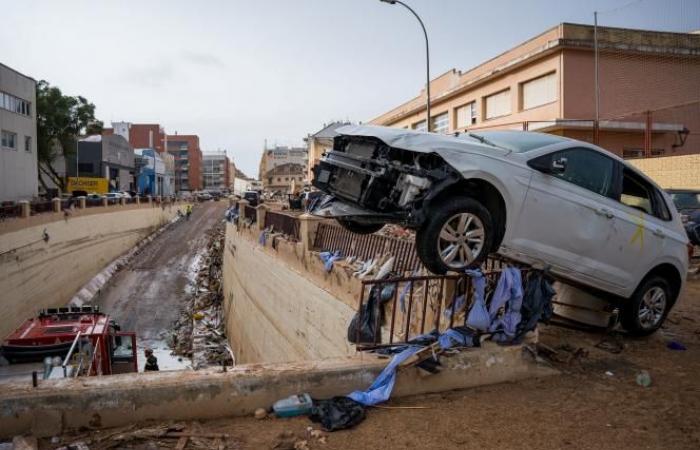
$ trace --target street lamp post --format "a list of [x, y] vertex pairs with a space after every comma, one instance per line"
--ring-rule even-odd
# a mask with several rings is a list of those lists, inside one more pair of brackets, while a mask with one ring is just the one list
[[390, 4], [400, 4], [411, 12], [416, 18], [420, 24], [425, 38], [426, 52], [426, 92], [427, 96], [426, 105], [426, 128], [429, 133], [431, 131], [430, 92], [430, 76], [429, 53], [429, 44], [427, 32], [423, 22], [419, 16], [410, 6], [399, 0], [379, 0], [382, 2]]

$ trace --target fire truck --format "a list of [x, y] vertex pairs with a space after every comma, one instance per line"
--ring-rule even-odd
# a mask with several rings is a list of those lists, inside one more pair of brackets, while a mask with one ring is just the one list
[[39, 311], [38, 316], [27, 320], [3, 341], [0, 351], [0, 355], [10, 365], [33, 364], [35, 368], [41, 367], [44, 379], [117, 374], [137, 371], [137, 356], [136, 337], [134, 332], [122, 332], [116, 322], [93, 306], [50, 308]]

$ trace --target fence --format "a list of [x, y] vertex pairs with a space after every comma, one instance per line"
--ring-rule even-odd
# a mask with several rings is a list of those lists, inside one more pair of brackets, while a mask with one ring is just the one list
[[7, 218], [20, 217], [21, 215], [21, 206], [18, 204], [12, 204], [8, 205], [0, 205], [0, 221]]
[[[364, 350], [395, 345], [399, 342], [405, 343], [418, 336], [434, 330], [441, 332], [456, 325], [464, 325], [466, 314], [470, 309], [474, 299], [472, 278], [466, 274], [436, 275], [403, 277], [381, 280], [363, 280], [356, 318], [357, 322], [355, 340], [358, 350]], [[501, 260], [491, 260], [486, 264], [500, 269], [483, 271], [486, 282], [486, 290], [485, 301], [488, 308], [491, 295], [488, 294], [495, 288], [499, 276], [505, 263]], [[374, 321], [364, 328], [360, 327], [364, 320]], [[527, 275], [528, 269], [521, 269], [523, 281]], [[373, 305], [369, 304], [369, 299], [374, 296]], [[363, 314], [371, 314], [369, 318], [363, 318]]]
[[293, 240], [300, 241], [300, 229], [299, 220], [295, 217], [287, 214], [270, 211], [266, 211], [264, 227], [267, 228], [272, 228], [273, 231], [280, 232], [286, 235]]
[[245, 219], [249, 219], [252, 223], [256, 223], [257, 221], [257, 211], [255, 207], [248, 205], [244, 205], [244, 206], [241, 212], [243, 218]]
[[49, 212], [53, 212], [53, 203], [50, 199], [46, 201], [39, 201], [30, 203], [30, 211], [32, 215]]
[[370, 259], [382, 254], [390, 254], [396, 257], [394, 270], [400, 273], [419, 269], [421, 264], [416, 253], [414, 241], [405, 240], [377, 234], [361, 235], [353, 233], [338, 225], [323, 223], [319, 225], [313, 246], [314, 250], [340, 251], [343, 256], [355, 256], [360, 259], [365, 260]]

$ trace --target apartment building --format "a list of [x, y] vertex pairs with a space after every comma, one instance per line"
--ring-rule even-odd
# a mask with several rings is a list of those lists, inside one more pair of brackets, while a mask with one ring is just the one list
[[0, 202], [7, 201], [29, 200], [38, 195], [38, 174], [37, 151], [37, 126], [35, 106], [36, 102], [36, 81], [32, 78], [22, 74], [11, 68], [0, 63]]
[[231, 163], [225, 151], [217, 151], [204, 153], [202, 159], [202, 171], [203, 189], [208, 190], [222, 190], [229, 189], [232, 183], [231, 172]]
[[278, 166], [289, 164], [293, 164], [301, 166], [306, 174], [308, 167], [308, 149], [303, 147], [276, 146], [272, 148], [264, 150], [262, 155], [259, 170], [259, 178], [263, 178], [266, 173]]
[[202, 152], [200, 148], [199, 139], [198, 135], [182, 135], [177, 134], [166, 136], [166, 151], [173, 155], [175, 163], [175, 186], [176, 192], [187, 191], [194, 191], [202, 189]]
[[[492, 129], [514, 129], [547, 132], [596, 143], [620, 156], [627, 157], [680, 155], [700, 152], [700, 33], [678, 33], [599, 27], [597, 40], [599, 53], [599, 114], [596, 122], [595, 63], [594, 31], [593, 26], [563, 23], [465, 72], [452, 69], [431, 81], [431, 132], [446, 133]], [[425, 89], [419, 95], [373, 119], [370, 123], [419, 130], [426, 130]]]
[[263, 189], [270, 192], [284, 194], [290, 193], [294, 190], [298, 190], [303, 186], [306, 175], [306, 168], [300, 164], [292, 163], [286, 163], [274, 167], [265, 173], [261, 180]]
[[166, 149], [166, 135], [162, 126], [158, 124], [136, 124], [128, 122], [112, 122], [112, 128], [107, 128], [103, 130], [103, 135], [110, 135], [115, 134], [123, 136], [133, 148], [149, 148], [154, 149], [161, 154]]

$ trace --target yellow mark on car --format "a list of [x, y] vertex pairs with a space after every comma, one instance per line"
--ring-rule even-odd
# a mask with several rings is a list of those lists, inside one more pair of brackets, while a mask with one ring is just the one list
[[643, 249], [644, 241], [644, 218], [643, 213], [640, 212], [640, 214], [638, 217], [633, 215], [632, 216], [636, 225], [635, 231], [631, 237], [630, 244], [634, 245], [636, 241], [639, 241], [639, 246], [641, 251]]

